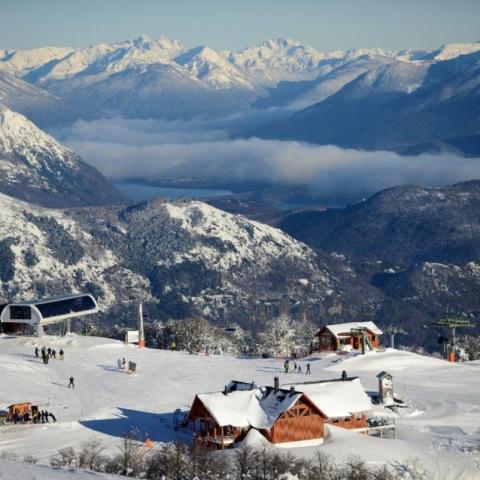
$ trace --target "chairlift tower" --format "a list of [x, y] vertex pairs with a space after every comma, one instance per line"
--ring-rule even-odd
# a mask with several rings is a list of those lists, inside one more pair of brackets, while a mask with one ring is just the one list
[[[352, 328], [350, 331], [351, 335], [354, 336], [361, 337], [361, 340], [362, 354], [366, 354], [366, 348], [368, 341], [366, 334], [367, 329], [364, 327], [360, 327], [356, 328]], [[372, 349], [371, 345], [368, 346]]]
[[395, 347], [395, 335], [403, 335], [408, 333], [405, 330], [402, 326], [392, 325], [388, 325], [387, 327], [383, 329], [385, 333], [390, 335], [390, 348], [394, 349]]
[[467, 320], [456, 317], [447, 317], [433, 323], [436, 325], [447, 327], [450, 329], [450, 348], [447, 350], [448, 360], [454, 363], [455, 359], [455, 354], [457, 350], [457, 343], [456, 328], [471, 328], [475, 326], [474, 324]]

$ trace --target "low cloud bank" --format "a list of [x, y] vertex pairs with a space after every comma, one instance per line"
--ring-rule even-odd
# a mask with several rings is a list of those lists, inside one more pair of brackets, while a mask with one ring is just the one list
[[351, 195], [359, 192], [374, 191], [401, 184], [442, 185], [480, 177], [480, 159], [468, 159], [450, 154], [425, 154], [413, 157], [383, 151], [369, 152], [329, 146], [320, 146], [290, 141], [265, 140], [256, 138], [242, 139], [231, 139], [232, 125], [237, 125], [244, 120], [235, 118], [221, 122], [192, 121], [130, 120], [116, 118], [88, 122], [80, 121], [67, 129], [53, 133], [62, 141], [78, 153], [83, 159], [97, 168], [107, 176], [116, 179], [131, 177], [153, 179], [198, 176], [210, 179], [241, 182], [260, 181], [295, 187], [304, 186], [314, 193], [332, 195], [344, 194]]

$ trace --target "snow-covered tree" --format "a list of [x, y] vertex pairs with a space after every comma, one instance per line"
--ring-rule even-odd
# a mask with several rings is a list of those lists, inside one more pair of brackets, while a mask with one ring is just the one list
[[295, 353], [303, 353], [309, 351], [310, 344], [313, 340], [316, 329], [314, 324], [305, 319], [300, 320], [294, 320], [286, 315], [282, 315], [270, 321], [266, 329], [255, 337], [255, 353], [260, 354], [267, 353], [274, 356], [289, 356]]

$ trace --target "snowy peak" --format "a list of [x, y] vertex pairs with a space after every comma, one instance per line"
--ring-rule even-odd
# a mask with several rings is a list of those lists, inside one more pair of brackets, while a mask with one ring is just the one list
[[123, 201], [123, 196], [96, 170], [82, 162], [80, 158], [49, 135], [38, 128], [24, 116], [0, 105], [0, 192], [34, 203], [49, 206], [76, 206], [115, 203]]
[[11, 110], [0, 104], [0, 152], [5, 153], [9, 153], [14, 151], [24, 155], [26, 160], [33, 166], [37, 163], [36, 157], [40, 154], [50, 153], [60, 159], [64, 160], [71, 157], [73, 153], [65, 147], [58, 143], [55, 139], [39, 129], [24, 116]]
[[236, 66], [232, 65], [223, 57], [215, 51], [208, 47], [202, 46], [197, 47], [179, 55], [174, 59], [177, 63], [187, 69], [193, 77], [200, 79], [217, 88], [226, 88], [236, 86], [250, 88], [249, 82], [242, 78], [242, 74]]

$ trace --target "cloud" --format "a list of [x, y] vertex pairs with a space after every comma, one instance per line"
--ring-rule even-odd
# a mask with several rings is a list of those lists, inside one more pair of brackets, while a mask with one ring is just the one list
[[129, 177], [154, 179], [184, 177], [200, 177], [231, 182], [269, 182], [274, 184], [307, 188], [316, 194], [337, 195], [352, 195], [364, 192], [371, 192], [401, 184], [442, 185], [480, 177], [480, 159], [468, 159], [451, 154], [404, 156], [385, 151], [370, 152], [329, 146], [321, 146], [291, 141], [231, 138], [232, 130], [245, 123], [245, 119], [237, 117], [222, 122], [146, 120], [107, 119], [88, 122], [78, 122], [66, 130], [55, 132], [57, 136], [79, 154], [83, 159], [97, 168], [109, 177], [118, 179]]

